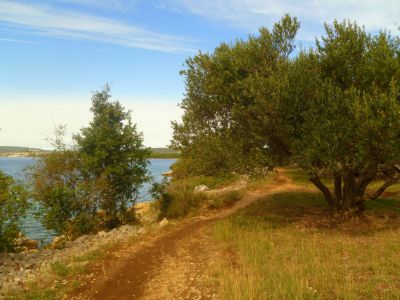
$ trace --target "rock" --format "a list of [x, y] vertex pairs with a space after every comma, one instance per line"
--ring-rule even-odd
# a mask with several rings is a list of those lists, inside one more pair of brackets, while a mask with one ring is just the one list
[[194, 188], [194, 192], [204, 192], [209, 190], [209, 188], [205, 185], [199, 185]]
[[169, 177], [173, 176], [173, 171], [171, 170], [168, 171], [161, 174], [162, 176]]
[[128, 232], [133, 230], [134, 228], [134, 226], [133, 225], [125, 224], [127, 225], [123, 225], [118, 228], [119, 231], [122, 232]]
[[27, 251], [25, 250], [37, 249], [38, 247], [38, 241], [34, 240], [24, 236], [22, 233], [19, 233], [18, 237], [15, 239], [14, 244], [17, 248], [21, 249]]
[[160, 227], [164, 227], [168, 225], [169, 222], [167, 218], [164, 218], [163, 220], [159, 222]]
[[62, 236], [57, 236], [55, 237], [50, 245], [50, 248], [54, 250], [56, 249], [60, 249], [65, 247], [66, 239], [65, 235], [60, 235]]
[[104, 231], [100, 231], [100, 233], [99, 231], [97, 235], [100, 237], [102, 237], [108, 234]]

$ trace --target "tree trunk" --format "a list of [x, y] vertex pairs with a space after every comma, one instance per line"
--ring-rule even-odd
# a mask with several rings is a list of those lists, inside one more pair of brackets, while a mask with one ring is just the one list
[[366, 195], [366, 191], [369, 184], [376, 178], [377, 167], [360, 173], [355, 171], [356, 170], [349, 169], [342, 173], [334, 173], [333, 190], [332, 192], [321, 180], [318, 175], [315, 174], [309, 179], [323, 194], [332, 213], [338, 213], [342, 220], [346, 220], [352, 217], [361, 215], [365, 210], [365, 205], [366, 201], [373, 200], [379, 197], [390, 186], [399, 182], [397, 177], [386, 181], [384, 184], [373, 193]]

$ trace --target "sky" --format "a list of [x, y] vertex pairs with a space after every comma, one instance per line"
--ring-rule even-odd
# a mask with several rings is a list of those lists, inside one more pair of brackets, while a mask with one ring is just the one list
[[386, 29], [397, 35], [400, 18], [400, 0], [210, 0], [4, 0], [0, 1], [0, 145], [35, 147], [50, 149], [47, 139], [52, 137], [55, 125], [66, 124], [68, 131], [67, 142], [71, 141], [70, 136], [89, 123], [91, 116], [89, 109], [92, 92], [101, 89], [108, 82], [111, 86], [111, 95], [127, 109], [132, 110], [132, 117], [138, 128], [143, 133], [146, 146], [165, 147], [171, 138], [170, 120], [179, 120], [182, 113], [178, 106], [185, 92], [184, 79], [178, 72], [184, 68], [184, 60], [200, 51], [211, 51], [223, 41], [227, 42], [247, 38], [249, 34], [256, 34], [261, 25], [269, 28], [286, 13], [297, 17], [302, 24], [296, 42], [298, 47], [310, 47], [317, 36], [323, 35], [323, 23], [346, 19], [356, 21], [372, 33]]

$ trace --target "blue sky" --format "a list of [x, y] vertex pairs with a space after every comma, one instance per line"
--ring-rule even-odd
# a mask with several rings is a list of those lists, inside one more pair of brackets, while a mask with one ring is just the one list
[[366, 26], [371, 33], [383, 29], [398, 33], [396, 22], [400, 21], [400, 1], [396, 0], [333, 0], [329, 1], [317, 0], [300, 1], [284, 0], [82, 0], [0, 0], [0, 45], [1, 49], [0, 64], [0, 145], [18, 145], [48, 148], [46, 137], [50, 137], [54, 124], [67, 123], [70, 132], [76, 132], [90, 120], [89, 108], [91, 91], [99, 89], [107, 82], [112, 83], [112, 96], [133, 111], [133, 118], [144, 135], [146, 144], [150, 146], [164, 146], [168, 143], [171, 133], [169, 122], [174, 119], [179, 119], [181, 113], [177, 106], [184, 92], [183, 78], [179, 74], [185, 59], [200, 50], [209, 52], [222, 41], [231, 41], [256, 33], [260, 26], [269, 27], [285, 13], [298, 17], [302, 25], [297, 42], [306, 47], [323, 32], [322, 22], [348, 18]]

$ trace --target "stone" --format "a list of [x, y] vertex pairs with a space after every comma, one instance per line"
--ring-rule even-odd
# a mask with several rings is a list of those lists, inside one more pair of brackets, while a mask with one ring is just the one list
[[54, 238], [51, 244], [50, 243], [50, 248], [54, 250], [63, 248], [65, 247], [66, 239], [65, 235], [60, 235], [62, 236], [58, 236], [54, 237]]
[[15, 239], [14, 244], [16, 247], [26, 251], [26, 250], [37, 249], [38, 247], [38, 241], [31, 239], [25, 236], [21, 233], [19, 233], [18, 237]]
[[168, 225], [169, 222], [167, 218], [164, 218], [163, 220], [159, 222], [160, 227], [164, 227]]
[[209, 190], [209, 188], [205, 185], [199, 185], [194, 188], [194, 192], [204, 192]]

